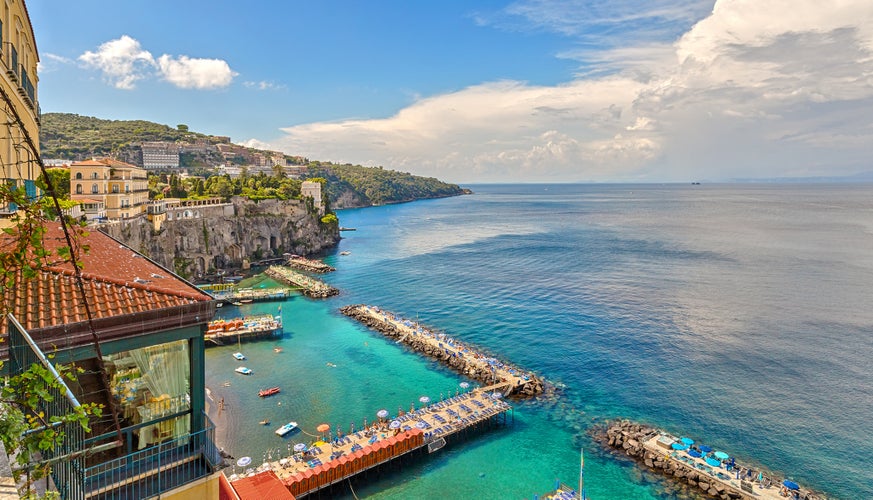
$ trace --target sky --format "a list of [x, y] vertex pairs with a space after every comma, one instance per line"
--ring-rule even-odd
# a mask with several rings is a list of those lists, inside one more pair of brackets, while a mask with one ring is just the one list
[[40, 54], [38, 98], [43, 112], [65, 112], [116, 120], [141, 119], [231, 138], [233, 142], [319, 160], [383, 167], [453, 182], [674, 182], [807, 177], [849, 177], [873, 173], [873, 3], [869, 0], [465, 0], [416, 1], [260, 0], [249, 2], [186, 0], [31, 0], [27, 3]]

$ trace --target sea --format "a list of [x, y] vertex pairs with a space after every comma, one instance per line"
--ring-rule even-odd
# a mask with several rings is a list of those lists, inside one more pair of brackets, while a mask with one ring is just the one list
[[[294, 443], [312, 441], [321, 423], [347, 431], [387, 408], [393, 415], [427, 396], [434, 400], [457, 392], [464, 377], [341, 315], [338, 308], [351, 304], [373, 304], [478, 347], [494, 356], [538, 373], [559, 389], [553, 398], [514, 401], [507, 425], [470, 436], [439, 451], [334, 492], [336, 498], [401, 499], [522, 499], [544, 494], [559, 481], [578, 487], [581, 478], [589, 499], [655, 499], [687, 497], [666, 480], [600, 448], [591, 438], [591, 430], [614, 418], [626, 418], [653, 425], [731, 454], [739, 462], [760, 466], [838, 499], [873, 499], [873, 186], [858, 184], [596, 184], [471, 185], [472, 195], [339, 211], [340, 225], [357, 229], [343, 232], [338, 247], [322, 258], [337, 270], [320, 277], [342, 291], [336, 298], [317, 300], [296, 296], [284, 301], [221, 308], [218, 317], [260, 313], [281, 314], [286, 334], [280, 339], [207, 349], [207, 383], [213, 403], [225, 399], [216, 439], [234, 457], [251, 456], [254, 463], [285, 456]], [[232, 353], [241, 348], [254, 375], [236, 375]], [[302, 430], [282, 440], [273, 430], [288, 421], [297, 421]], [[257, 389], [279, 385], [281, 395], [258, 399]]]

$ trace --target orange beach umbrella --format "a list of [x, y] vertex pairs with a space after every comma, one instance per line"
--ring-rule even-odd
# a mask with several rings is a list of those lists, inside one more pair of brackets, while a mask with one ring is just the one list
[[317, 427], [317, 431], [320, 432], [327, 432], [330, 428], [329, 424], [323, 423], [325, 424], [321, 424]]

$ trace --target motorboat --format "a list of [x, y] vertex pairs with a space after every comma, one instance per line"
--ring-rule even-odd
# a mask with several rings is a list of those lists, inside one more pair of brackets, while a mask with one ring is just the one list
[[341, 254], [339, 255], [346, 256], [351, 254], [351, 252], [349, 251], [343, 251], [339, 253]]
[[265, 426], [270, 424], [270, 420], [268, 419], [264, 419], [260, 421], [259, 422], [260, 425], [265, 425]]
[[292, 421], [284, 425], [276, 430], [275, 433], [280, 436], [284, 436], [297, 428], [297, 423]]
[[280, 393], [280, 389], [277, 385], [276, 387], [268, 388], [270, 389], [259, 390], [258, 395], [263, 398], [271, 396]]
[[253, 370], [249, 368], [245, 367], [239, 367], [235, 369], [236, 372], [245, 375], [249, 375], [253, 374]]
[[235, 352], [234, 354], [233, 352], [233, 357], [237, 360], [241, 361], [246, 359], [246, 356], [244, 355], [240, 352]]

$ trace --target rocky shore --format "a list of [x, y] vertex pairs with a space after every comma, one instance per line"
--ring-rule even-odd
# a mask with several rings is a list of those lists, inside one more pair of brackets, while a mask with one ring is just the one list
[[681, 442], [680, 438], [676, 438], [656, 428], [626, 420], [611, 422], [596, 428], [592, 431], [593, 438], [606, 449], [629, 457], [649, 470], [663, 475], [706, 497], [724, 500], [796, 498], [806, 500], [820, 500], [822, 496], [806, 489], [789, 490], [768, 471], [753, 470], [738, 464], [731, 470], [701, 466], [700, 461], [689, 458], [684, 451], [675, 451], [666, 443]]
[[506, 395], [525, 398], [537, 396], [549, 391], [552, 387], [533, 373], [528, 372], [481, 354], [479, 350], [442, 334], [435, 334], [407, 320], [400, 319], [370, 306], [358, 305], [351, 305], [339, 309], [342, 313], [389, 337], [396, 338], [414, 350], [438, 361], [460, 373], [487, 386], [505, 382], [507, 387]]
[[275, 280], [301, 289], [301, 292], [306, 296], [312, 298], [325, 298], [339, 294], [339, 290], [315, 279], [294, 271], [286, 267], [276, 266], [271, 266], [263, 272]]
[[288, 260], [287, 265], [294, 268], [315, 273], [326, 273], [335, 271], [335, 268], [321, 261], [298, 256], [297, 257], [293, 257]]

